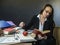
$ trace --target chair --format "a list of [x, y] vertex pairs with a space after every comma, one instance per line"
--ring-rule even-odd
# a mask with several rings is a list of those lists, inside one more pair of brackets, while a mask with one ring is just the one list
[[60, 45], [60, 27], [55, 27], [53, 33], [54, 38], [55, 36], [56, 41], [56, 45]]

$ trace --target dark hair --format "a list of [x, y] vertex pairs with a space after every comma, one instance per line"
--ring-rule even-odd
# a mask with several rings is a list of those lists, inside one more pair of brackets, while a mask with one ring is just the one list
[[54, 10], [52, 6], [53, 5], [47, 4], [46, 4], [40, 12], [41, 15], [46, 7], [51, 7], [52, 11], [48, 18], [49, 19], [53, 19], [53, 16]]

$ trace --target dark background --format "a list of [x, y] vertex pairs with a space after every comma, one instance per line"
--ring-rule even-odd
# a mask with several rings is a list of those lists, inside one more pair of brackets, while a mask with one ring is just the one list
[[59, 3], [60, 5], [59, 1], [60, 2], [59, 0], [0, 0], [0, 19], [5, 20], [11, 20], [12, 21], [17, 25], [22, 21], [24, 21], [27, 25], [28, 23], [31, 19], [33, 15], [35, 15], [39, 14], [40, 11], [44, 5], [48, 3], [52, 4], [56, 12], [55, 11], [54, 15], [55, 13], [54, 20], [56, 24], [56, 26], [60, 26], [60, 21], [57, 19], [60, 19], [59, 15], [60, 17], [60, 9], [59, 11], [60, 7]]

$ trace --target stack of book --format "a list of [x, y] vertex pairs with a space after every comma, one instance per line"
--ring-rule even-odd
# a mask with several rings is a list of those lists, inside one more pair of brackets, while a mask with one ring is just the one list
[[6, 28], [3, 30], [4, 34], [11, 34], [15, 33], [15, 30], [12, 28]]

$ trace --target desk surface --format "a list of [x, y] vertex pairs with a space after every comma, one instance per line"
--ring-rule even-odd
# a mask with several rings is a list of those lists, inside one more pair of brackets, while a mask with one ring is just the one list
[[20, 30], [20, 33], [16, 34], [15, 34], [12, 36], [6, 36], [0, 37], [0, 44], [12, 44], [24, 42], [36, 41], [32, 36], [28, 34], [28, 36], [23, 36], [22, 32], [21, 34], [22, 30]]

